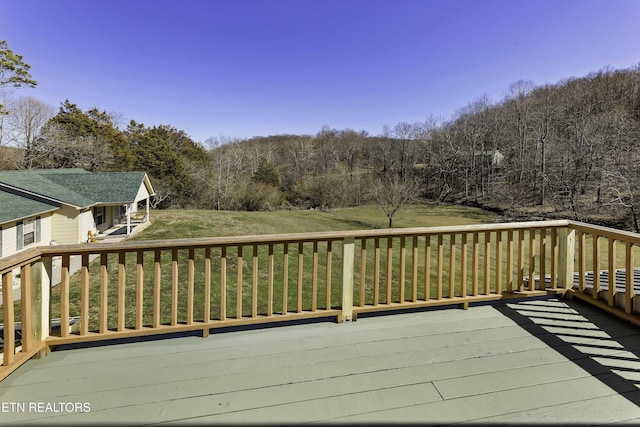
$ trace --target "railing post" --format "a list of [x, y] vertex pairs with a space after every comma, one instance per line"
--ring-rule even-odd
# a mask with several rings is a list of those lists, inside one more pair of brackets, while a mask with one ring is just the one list
[[342, 292], [342, 321], [351, 321], [353, 314], [353, 297], [354, 275], [355, 249], [355, 239], [352, 237], [345, 237], [343, 241], [343, 269]]
[[13, 362], [15, 355], [15, 327], [14, 310], [13, 287], [13, 274], [11, 270], [2, 275], [2, 288], [3, 310], [3, 355], [2, 366], [10, 366]]
[[559, 230], [558, 243], [558, 286], [567, 290], [573, 286], [574, 280], [575, 239], [575, 230], [571, 230], [568, 228], [563, 228]]
[[[32, 299], [32, 324], [35, 341], [40, 342], [46, 340], [50, 333], [50, 301], [52, 269], [52, 258], [42, 258], [31, 267]], [[44, 348], [38, 356], [42, 356], [46, 354], [48, 349]]]

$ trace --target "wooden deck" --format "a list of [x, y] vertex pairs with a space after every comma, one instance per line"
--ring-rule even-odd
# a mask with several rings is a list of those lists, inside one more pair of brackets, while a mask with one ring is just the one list
[[[585, 423], [589, 425], [615, 423], [640, 423], [640, 341], [639, 328], [582, 303], [547, 298], [472, 306], [467, 310], [445, 309], [364, 317], [345, 323], [319, 322], [269, 328], [214, 333], [205, 339], [193, 336], [52, 352], [43, 359], [31, 360], [0, 383], [0, 424], [122, 424], [173, 423], [202, 424], [397, 423], [441, 424], [446, 423]], [[71, 413], [29, 412], [29, 402], [53, 403], [88, 403], [91, 412]], [[6, 410], [11, 403], [23, 403], [26, 411]]]

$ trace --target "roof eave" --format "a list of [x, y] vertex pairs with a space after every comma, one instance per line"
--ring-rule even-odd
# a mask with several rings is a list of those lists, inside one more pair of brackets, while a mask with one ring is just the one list
[[62, 204], [73, 207], [77, 209], [81, 209], [84, 207], [67, 202], [37, 193], [17, 187], [1, 182], [0, 183], [0, 188], [5, 188], [9, 190], [15, 194], [22, 195], [22, 194], [42, 199], [45, 203], [52, 202], [58, 204]]
[[33, 214], [26, 215], [21, 217], [14, 218], [7, 221], [1, 222], [0, 221], [0, 226], [6, 224], [14, 222], [18, 222], [22, 220], [53, 212], [54, 212], [60, 208], [54, 207], [53, 208], [45, 211], [40, 212]]

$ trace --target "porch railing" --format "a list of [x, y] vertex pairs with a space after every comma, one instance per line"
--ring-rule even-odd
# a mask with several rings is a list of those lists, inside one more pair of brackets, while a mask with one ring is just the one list
[[[56, 345], [187, 331], [201, 331], [204, 337], [214, 328], [318, 317], [335, 317], [338, 322], [355, 319], [359, 313], [441, 305], [467, 306], [475, 302], [558, 293], [578, 296], [631, 321], [639, 319], [634, 297], [635, 252], [640, 242], [640, 235], [564, 220], [460, 226], [168, 240], [41, 247], [1, 260], [3, 328], [2, 379], [35, 354], [42, 355]], [[14, 303], [13, 287], [19, 275], [20, 299]], [[52, 276], [59, 277], [59, 285], [50, 286]]]

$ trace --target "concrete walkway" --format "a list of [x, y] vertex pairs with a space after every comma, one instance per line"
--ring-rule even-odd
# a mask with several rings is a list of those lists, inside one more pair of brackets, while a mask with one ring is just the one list
[[[53, 287], [59, 285], [61, 281], [61, 259], [58, 257], [52, 261], [52, 271], [51, 286]], [[99, 240], [93, 245], [98, 245], [103, 242], [113, 243], [123, 241], [129, 237], [124, 234], [114, 234]], [[17, 301], [21, 299], [20, 275], [19, 273], [14, 275], [13, 282], [13, 300]], [[69, 273], [72, 275], [80, 270], [82, 261], [81, 260], [81, 256], [72, 256], [70, 259]], [[97, 258], [99, 255], [91, 255], [89, 258], [90, 262]], [[2, 304], [2, 293], [0, 289], [0, 307]]]

